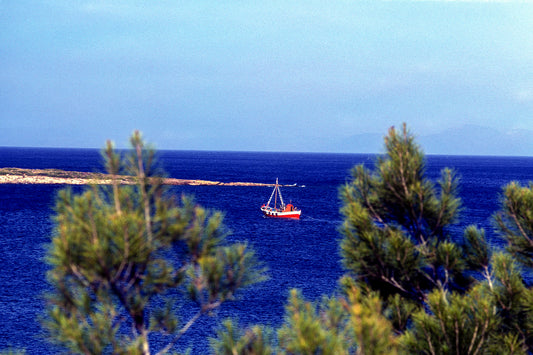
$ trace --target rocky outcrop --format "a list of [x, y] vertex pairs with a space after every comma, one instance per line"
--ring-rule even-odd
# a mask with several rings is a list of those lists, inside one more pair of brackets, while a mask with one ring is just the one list
[[[0, 184], [49, 184], [72, 185], [101, 184], [112, 184], [112, 177], [106, 174], [71, 171], [67, 171], [56, 169], [32, 169], [10, 168], [0, 168]], [[273, 184], [245, 182], [227, 182], [187, 179], [165, 178], [161, 181], [167, 185], [190, 185], [203, 186], [207, 185], [228, 186], [273, 186]], [[135, 184], [134, 177], [121, 175], [114, 177], [122, 184]]]

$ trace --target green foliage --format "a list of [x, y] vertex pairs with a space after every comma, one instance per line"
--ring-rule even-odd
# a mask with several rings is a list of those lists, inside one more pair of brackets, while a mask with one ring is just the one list
[[392, 325], [396, 332], [400, 333], [406, 330], [410, 322], [411, 315], [418, 309], [419, 309], [419, 305], [415, 302], [408, 299], [403, 298], [398, 294], [392, 295], [394, 296], [389, 296], [386, 302], [387, 307], [384, 313], [391, 322]]
[[521, 187], [517, 182], [512, 182], [505, 187], [503, 192], [502, 207], [500, 211], [495, 214], [495, 221], [499, 232], [508, 241], [508, 250], [519, 262], [528, 267], [533, 267], [533, 183], [530, 183], [529, 187]]
[[519, 344], [526, 347], [531, 351], [533, 347], [533, 287], [526, 287], [521, 274], [524, 267], [531, 272], [533, 265], [533, 183], [530, 182], [529, 187], [523, 187], [514, 181], [503, 188], [503, 193], [501, 203], [501, 208], [494, 216], [495, 226], [500, 235], [507, 243], [508, 255], [498, 254], [494, 262], [494, 281], [492, 285], [493, 294], [498, 306], [498, 313], [502, 320], [502, 335], [500, 344]]
[[[391, 129], [385, 140], [387, 152], [385, 156], [379, 159], [373, 172], [362, 166], [354, 167], [352, 181], [341, 189], [345, 219], [342, 229], [344, 236], [341, 246], [344, 266], [353, 273], [360, 288], [378, 291], [386, 307], [385, 313], [397, 331], [403, 333], [400, 338], [401, 350], [410, 353], [452, 354], [507, 353], [523, 353], [528, 349], [532, 349], [531, 330], [533, 326], [532, 301], [533, 291], [525, 286], [519, 267], [509, 255], [498, 253], [493, 256], [486, 241], [484, 231], [472, 226], [466, 228], [462, 239], [448, 235], [448, 226], [457, 221], [461, 203], [457, 196], [457, 180], [449, 169], [443, 169], [437, 190], [424, 175], [424, 157], [404, 125], [402, 135]], [[531, 268], [533, 232], [533, 188], [522, 188], [513, 183], [505, 188], [501, 211], [496, 214], [495, 219], [500, 232], [508, 242], [508, 249], [522, 265]]]
[[392, 325], [382, 313], [382, 303], [377, 295], [365, 295], [357, 289], [352, 279], [343, 278], [343, 297], [323, 297], [320, 302], [312, 302], [306, 301], [298, 290], [291, 290], [286, 310], [284, 322], [277, 334], [277, 343], [271, 335], [270, 329], [258, 326], [252, 327], [245, 331], [237, 329], [232, 321], [225, 321], [224, 328], [217, 331], [217, 338], [211, 340], [212, 348], [216, 354], [342, 354], [396, 354], [398, 350], [398, 341], [393, 332]]
[[348, 315], [349, 319], [349, 329], [354, 335], [354, 345], [356, 349], [355, 354], [396, 354], [398, 351], [398, 346], [397, 339], [393, 332], [392, 324], [382, 313], [382, 302], [378, 294], [373, 294], [365, 295], [357, 288], [353, 279], [345, 277], [341, 280], [346, 294], [346, 299], [341, 298], [340, 301]]
[[465, 231], [463, 241], [461, 246], [464, 254], [463, 257], [467, 268], [471, 270], [483, 270], [487, 274], [490, 263], [491, 252], [485, 238], [485, 232], [483, 229], [479, 229], [474, 226], [468, 226]]
[[531, 331], [533, 316], [531, 304], [533, 292], [525, 287], [517, 265], [508, 254], [496, 253], [491, 261], [492, 271], [484, 282], [479, 282], [464, 294], [452, 293], [442, 290], [436, 290], [428, 295], [427, 310], [420, 309], [412, 316], [412, 325], [400, 338], [402, 349], [410, 353], [453, 354], [482, 354], [486, 353], [525, 354], [531, 347]]
[[454, 354], [476, 354], [485, 353], [489, 347], [492, 334], [497, 326], [497, 319], [494, 315], [494, 309], [493, 300], [479, 287], [475, 287], [467, 294], [462, 295], [455, 293], [450, 294], [446, 291], [437, 289], [428, 295], [428, 304], [429, 313], [422, 308], [413, 315], [413, 326], [401, 338], [403, 349], [409, 353]]
[[254, 326], [243, 332], [234, 321], [228, 319], [223, 322], [223, 326], [217, 330], [217, 334], [218, 338], [210, 338], [212, 351], [216, 354], [223, 355], [233, 355], [237, 354], [244, 355], [269, 355], [273, 353], [273, 348], [274, 338], [272, 329], [261, 326]]
[[386, 154], [378, 159], [373, 172], [362, 165], [355, 167], [352, 172], [353, 179], [341, 188], [342, 210], [345, 220], [341, 230], [344, 236], [341, 246], [344, 266], [350, 270], [361, 284], [365, 284], [378, 291], [386, 298], [397, 294], [421, 304], [425, 302], [427, 293], [436, 288], [464, 291], [474, 280], [465, 273], [466, 264], [472, 265], [480, 260], [463, 257], [470, 252], [465, 247], [476, 246], [482, 253], [484, 240], [479, 238], [463, 245], [456, 244], [448, 235], [448, 227], [457, 221], [461, 206], [461, 202], [457, 195], [458, 180], [452, 170], [444, 169], [438, 182], [438, 190], [425, 174], [425, 157], [404, 124], [401, 134], [392, 128], [385, 140]]
[[286, 312], [284, 325], [278, 330], [278, 336], [281, 349], [280, 353], [297, 354], [344, 354], [349, 353], [347, 347], [350, 344], [346, 341], [349, 336], [346, 326], [346, 317], [340, 312], [341, 306], [338, 300], [325, 298], [318, 305], [304, 300], [300, 292], [296, 290], [292, 290], [290, 296], [288, 305], [286, 307]]
[[487, 286], [495, 303], [497, 315], [500, 321], [500, 325], [498, 332], [500, 336], [512, 336], [517, 338], [523, 346], [533, 347], [533, 289], [525, 287], [525, 285], [518, 265], [509, 254], [497, 253], [493, 259], [493, 271], [492, 278]]
[[[56, 201], [54, 234], [45, 259], [51, 268], [47, 276], [52, 290], [47, 295], [47, 315], [43, 322], [48, 332], [50, 340], [63, 346], [73, 353], [98, 354], [103, 353], [150, 354], [150, 333], [159, 332], [168, 343], [158, 353], [167, 353], [197, 319], [234, 297], [237, 290], [265, 279], [265, 270], [256, 259], [253, 251], [245, 244], [225, 244], [226, 233], [221, 212], [209, 212], [186, 197], [178, 203], [161, 183], [161, 178], [154, 166], [155, 152], [145, 146], [138, 132], [131, 139], [132, 151], [123, 157], [117, 154], [109, 142], [104, 153], [107, 172], [113, 177], [123, 174], [133, 175], [136, 185], [121, 185], [115, 178], [110, 186], [93, 186], [79, 195], [67, 189], [60, 192]], [[175, 309], [189, 300], [196, 302], [198, 311], [189, 319], [182, 322]]]
[[[404, 125], [401, 135], [392, 128], [385, 140], [387, 152], [377, 163], [373, 172], [360, 165], [352, 171], [353, 179], [340, 190], [344, 205], [342, 209], [345, 219], [342, 229], [344, 236], [341, 246], [344, 266], [352, 272], [360, 287], [379, 292], [386, 307], [386, 313], [397, 332], [403, 332], [400, 341], [403, 350], [409, 353], [458, 354], [492, 353], [498, 351], [521, 353], [532, 348], [531, 331], [533, 325], [532, 302], [532, 290], [526, 287], [518, 266], [510, 256], [498, 253], [492, 256], [483, 231], [473, 226], [467, 227], [462, 238], [449, 236], [448, 227], [457, 221], [461, 203], [457, 195], [458, 180], [450, 170], [444, 169], [436, 189], [425, 175], [423, 154]], [[522, 188], [513, 183], [505, 188], [501, 211], [496, 214], [495, 219], [500, 232], [509, 244], [508, 249], [519, 263], [532, 267], [533, 235], [533, 188]]]

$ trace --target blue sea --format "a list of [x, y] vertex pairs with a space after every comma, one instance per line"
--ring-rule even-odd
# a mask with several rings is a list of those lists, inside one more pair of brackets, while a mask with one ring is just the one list
[[[183, 193], [194, 195], [197, 202], [208, 208], [225, 211], [225, 224], [231, 230], [230, 241], [248, 241], [254, 248], [258, 256], [269, 268], [269, 280], [242, 293], [239, 300], [226, 304], [211, 317], [206, 317], [194, 325], [179, 345], [181, 350], [190, 346], [193, 354], [209, 352], [207, 337], [212, 336], [217, 323], [229, 316], [239, 318], [242, 324], [267, 324], [275, 327], [282, 324], [285, 304], [290, 288], [299, 288], [308, 300], [317, 300], [324, 294], [331, 295], [336, 289], [338, 280], [344, 272], [340, 262], [338, 228], [342, 221], [339, 208], [338, 188], [349, 179], [351, 167], [362, 163], [372, 168], [376, 155], [298, 153], [185, 151], [159, 151], [159, 162], [171, 178], [273, 183], [277, 177], [282, 184], [297, 184], [297, 186], [282, 188], [283, 197], [303, 210], [301, 220], [281, 220], [264, 218], [258, 208], [270, 198], [270, 187], [190, 186], [173, 186], [172, 191], [178, 195]], [[46, 266], [43, 261], [45, 246], [50, 240], [54, 199], [58, 191], [65, 187], [57, 185], [0, 185], [0, 350], [8, 348], [25, 349], [28, 354], [50, 354], [62, 351], [45, 342], [38, 319], [42, 314], [43, 305], [42, 294], [48, 287], [45, 280]], [[427, 156], [427, 175], [437, 180], [443, 167], [454, 168], [461, 177], [460, 191], [464, 207], [460, 224], [453, 232], [460, 234], [463, 226], [473, 224], [486, 229], [488, 238], [495, 247], [502, 247], [492, 229], [491, 216], [498, 209], [502, 187], [513, 180], [526, 184], [533, 179], [533, 157], [516, 157]], [[0, 148], [0, 167], [49, 168], [91, 172], [103, 170], [99, 150], [79, 149]]]

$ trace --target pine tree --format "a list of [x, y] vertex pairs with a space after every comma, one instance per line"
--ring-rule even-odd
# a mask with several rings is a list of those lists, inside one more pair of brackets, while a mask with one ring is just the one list
[[[59, 192], [55, 209], [53, 238], [48, 249], [46, 260], [51, 268], [47, 275], [51, 290], [47, 295], [46, 316], [43, 321], [50, 340], [66, 348], [72, 353], [95, 354], [107, 353], [134, 354], [166, 353], [173, 347], [200, 316], [207, 314], [235, 296], [240, 289], [265, 279], [265, 270], [257, 260], [253, 251], [245, 243], [225, 244], [227, 232], [224, 226], [222, 213], [207, 211], [188, 198], [177, 201], [164, 186], [155, 165], [155, 152], [146, 146], [137, 131], [131, 138], [132, 150], [124, 157], [117, 153], [109, 141], [103, 154], [106, 162], [106, 169], [114, 181], [108, 186], [95, 184], [79, 195], [68, 189]], [[192, 302], [196, 303], [196, 310], [190, 318], [182, 321], [176, 307]], [[135, 184], [125, 185], [119, 182], [119, 175], [135, 176]], [[165, 342], [158, 350], [151, 341], [155, 333]]]
[[402, 351], [410, 353], [450, 354], [511, 353], [525, 353], [532, 345], [532, 290], [526, 287], [516, 260], [526, 267], [531, 267], [531, 241], [533, 237], [533, 191], [511, 184], [505, 188], [502, 209], [495, 217], [500, 232], [508, 242], [508, 249], [515, 259], [508, 254], [493, 254], [485, 239], [484, 231], [472, 226], [467, 227], [462, 237], [451, 235], [450, 226], [458, 220], [461, 203], [457, 195], [458, 180], [450, 170], [443, 169], [437, 190], [425, 175], [424, 155], [404, 125], [401, 135], [392, 128], [385, 140], [386, 154], [377, 161], [374, 172], [358, 165], [353, 171], [353, 180], [342, 188], [344, 222], [342, 248], [343, 262], [361, 289], [380, 293], [392, 323], [402, 335], [399, 339]]
[[402, 135], [391, 129], [385, 140], [387, 154], [379, 159], [373, 172], [360, 165], [354, 169], [352, 182], [343, 187], [344, 238], [341, 244], [344, 264], [362, 289], [380, 293], [395, 330], [402, 332], [399, 341], [401, 350], [408, 353], [452, 354], [508, 353], [525, 354], [533, 345], [531, 335], [533, 290], [525, 285], [518, 262], [525, 267], [531, 267], [531, 241], [533, 237], [533, 191], [511, 184], [505, 188], [501, 211], [494, 216], [500, 233], [507, 241], [510, 254], [492, 253], [485, 239], [484, 231], [472, 226], [467, 227], [462, 237], [450, 235], [449, 228], [457, 220], [461, 202], [457, 196], [457, 180], [449, 169], [444, 169], [438, 182], [439, 192], [425, 176], [424, 156], [404, 124]]
[[525, 271], [531, 273], [533, 269], [533, 182], [530, 182], [528, 187], [521, 186], [516, 182], [511, 182], [503, 188], [501, 208], [494, 216], [495, 225], [499, 234], [507, 243], [506, 249], [510, 256], [500, 256], [495, 271], [499, 277], [499, 282], [494, 293], [498, 307], [498, 313], [502, 319], [502, 333], [516, 338], [528, 347], [529, 351], [533, 351], [533, 288], [531, 282], [527, 283], [522, 276]]
[[458, 179], [451, 169], [443, 169], [436, 188], [433, 182], [425, 176], [425, 156], [405, 126], [399, 134], [393, 127], [385, 139], [386, 154], [378, 159], [373, 172], [361, 164], [352, 170], [353, 179], [341, 188], [343, 204], [342, 212], [345, 218], [342, 230], [344, 237], [341, 246], [344, 266], [352, 272], [360, 287], [378, 291], [384, 298], [398, 296], [421, 307], [427, 300], [428, 294], [435, 289], [463, 292], [469, 288], [475, 280], [471, 275], [472, 271], [482, 271], [487, 269], [488, 251], [483, 232], [471, 226], [468, 234], [459, 242], [450, 235], [449, 227], [458, 221], [461, 204], [457, 191]]
[[512, 182], [504, 187], [503, 196], [501, 203], [502, 207], [494, 216], [497, 228], [500, 234], [508, 243], [507, 250], [522, 264], [528, 268], [533, 268], [533, 182], [530, 183], [529, 187], [522, 187], [516, 182]]

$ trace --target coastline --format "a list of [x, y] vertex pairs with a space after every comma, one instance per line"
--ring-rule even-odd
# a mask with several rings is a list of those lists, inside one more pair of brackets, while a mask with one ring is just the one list
[[[106, 184], [112, 184], [113, 178], [107, 174], [72, 171], [68, 171], [56, 169], [33, 169], [11, 168], [0, 168], [0, 184], [42, 184], [75, 185]], [[163, 178], [162, 183], [166, 185], [218, 186], [273, 186], [275, 184], [246, 182], [226, 182], [192, 179]], [[132, 184], [136, 184], [133, 177], [121, 175], [115, 177], [122, 185]]]

